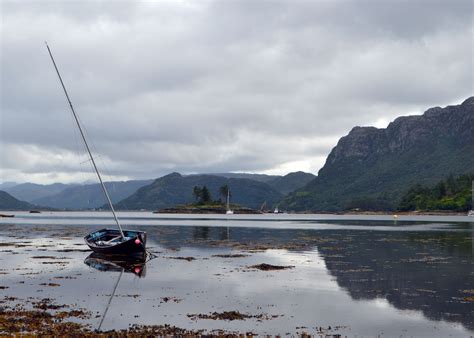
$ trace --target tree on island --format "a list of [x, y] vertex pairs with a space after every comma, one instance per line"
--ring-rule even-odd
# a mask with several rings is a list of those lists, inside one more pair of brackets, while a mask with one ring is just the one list
[[197, 203], [198, 199], [199, 200], [202, 195], [202, 188], [198, 186], [194, 186], [193, 191], [193, 195]]
[[205, 204], [211, 202], [211, 194], [209, 190], [206, 186], [201, 187], [197, 186], [194, 186], [193, 191], [193, 195], [197, 203], [201, 204]]
[[211, 201], [211, 194], [207, 187], [205, 186], [203, 186], [201, 192], [201, 203], [207, 203]]
[[227, 199], [227, 195], [229, 194], [229, 198], [230, 200], [231, 192], [230, 194], [230, 189], [228, 185], [224, 185], [220, 187], [219, 190], [220, 195], [222, 196], [224, 201], [228, 200]]

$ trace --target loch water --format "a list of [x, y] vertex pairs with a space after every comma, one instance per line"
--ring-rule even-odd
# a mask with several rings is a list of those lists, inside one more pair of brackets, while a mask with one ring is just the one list
[[[83, 241], [84, 235], [95, 229], [114, 226], [107, 212], [44, 212], [40, 214], [15, 213], [15, 218], [0, 218], [0, 304], [21, 303], [26, 305], [46, 299], [87, 311], [90, 315], [76, 320], [102, 330], [123, 329], [135, 324], [144, 325], [168, 324], [192, 330], [218, 331], [279, 335], [296, 334], [338, 334], [349, 337], [469, 337], [474, 335], [474, 218], [455, 216], [401, 216], [395, 219], [391, 216], [287, 215], [175, 215], [128, 212], [118, 213], [124, 228], [145, 230], [148, 236], [148, 248], [152, 255], [145, 264], [126, 265], [92, 255]], [[212, 315], [233, 311], [246, 315], [243, 320], [212, 319]], [[259, 264], [287, 267], [281, 270], [259, 270]]]

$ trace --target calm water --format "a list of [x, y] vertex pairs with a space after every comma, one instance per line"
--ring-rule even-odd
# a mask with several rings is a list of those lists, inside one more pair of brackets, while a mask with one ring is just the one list
[[[148, 247], [157, 256], [144, 265], [130, 268], [91, 257], [81, 237], [93, 229], [113, 224], [106, 213], [17, 213], [15, 218], [0, 218], [0, 287], [0, 298], [17, 297], [16, 302], [30, 302], [44, 298], [53, 298], [57, 304], [69, 304], [90, 311], [92, 315], [84, 321], [96, 329], [103, 319], [101, 330], [126, 328], [131, 324], [171, 324], [182, 328], [247, 332], [270, 334], [316, 333], [320, 326], [328, 333], [337, 333], [350, 337], [373, 336], [402, 337], [468, 337], [474, 335], [474, 288], [473, 245], [474, 221], [467, 217], [401, 217], [396, 221], [390, 216], [270, 215], [225, 216], [155, 215], [148, 213], [122, 213], [121, 218], [127, 228], [140, 228], [148, 232]], [[225, 311], [238, 311], [253, 317], [235, 321], [199, 319], [197, 315]], [[262, 271], [250, 267], [262, 263], [294, 267], [278, 271]], [[237, 257], [218, 257], [225, 254], [241, 255]], [[104, 317], [104, 312], [110, 300], [110, 305]]]

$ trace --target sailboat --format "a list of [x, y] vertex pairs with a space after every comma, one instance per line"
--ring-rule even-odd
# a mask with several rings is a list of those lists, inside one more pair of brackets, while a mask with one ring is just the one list
[[227, 208], [226, 213], [227, 215], [231, 215], [234, 214], [233, 210], [230, 209], [230, 190], [228, 187], [227, 192], [227, 197], [226, 210]]
[[51, 51], [47, 43], [45, 42], [50, 57], [62, 87], [75, 121], [94, 169], [96, 173], [106, 200], [109, 206], [118, 229], [108, 229], [106, 228], [89, 233], [84, 239], [86, 243], [92, 251], [104, 254], [111, 254], [134, 255], [146, 253], [146, 233], [142, 231], [132, 230], [123, 230], [115, 211], [107, 190], [103, 182], [93, 156], [86, 139], [82, 128], [69, 96], [54, 59]]

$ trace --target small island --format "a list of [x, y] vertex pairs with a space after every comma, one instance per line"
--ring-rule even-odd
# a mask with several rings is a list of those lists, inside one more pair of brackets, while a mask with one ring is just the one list
[[[153, 211], [153, 213], [163, 213], [186, 214], [226, 214], [226, 208], [221, 205], [215, 205], [211, 204], [201, 205], [189, 204], [187, 205], [178, 205], [174, 207], [170, 208], [165, 208]], [[258, 210], [253, 209], [244, 207], [240, 207], [236, 206], [233, 210], [234, 214], [260, 214], [265, 213]]]
[[241, 206], [237, 204], [231, 204], [229, 200], [232, 195], [228, 185], [224, 185], [219, 188], [220, 199], [214, 201], [209, 190], [205, 185], [203, 186], [194, 186], [192, 192], [195, 202], [184, 205], [179, 205], [169, 208], [164, 208], [153, 211], [153, 213], [163, 213], [186, 214], [226, 214], [230, 209], [235, 214], [260, 214], [265, 212], [262, 210], [257, 210]]

